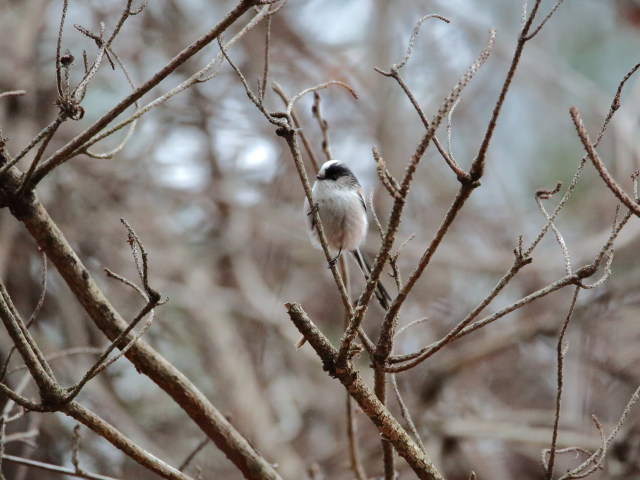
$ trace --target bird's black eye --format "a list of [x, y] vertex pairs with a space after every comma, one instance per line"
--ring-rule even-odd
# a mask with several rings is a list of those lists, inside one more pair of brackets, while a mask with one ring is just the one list
[[334, 163], [328, 167], [325, 171], [325, 179], [334, 181], [338, 179], [351, 173], [350, 169], [345, 165], [341, 163]]

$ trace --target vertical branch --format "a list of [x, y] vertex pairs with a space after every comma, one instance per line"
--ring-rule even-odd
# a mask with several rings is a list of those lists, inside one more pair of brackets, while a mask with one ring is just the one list
[[[381, 441], [383, 453], [384, 479], [387, 480], [394, 480], [395, 476], [395, 464], [393, 446], [386, 438], [382, 437]], [[386, 395], [386, 389], [387, 385], [386, 378], [386, 372], [379, 366], [374, 369], [374, 391], [376, 396], [382, 405], [386, 405], [387, 400]]]
[[546, 480], [551, 480], [553, 476], [553, 472], [557, 446], [557, 441], [560, 419], [561, 400], [562, 396], [564, 379], [563, 375], [565, 350], [564, 339], [570, 320], [573, 314], [574, 309], [581, 286], [576, 286], [573, 295], [568, 313], [563, 324], [558, 338], [557, 349], [557, 386], [555, 412], [550, 454], [546, 476]]
[[[268, 83], [269, 65], [269, 55], [271, 35], [271, 26], [273, 15], [268, 14], [267, 19], [265, 30], [265, 41], [264, 58], [264, 62], [263, 73], [261, 81], [259, 82], [258, 97], [260, 101], [263, 101], [265, 96], [267, 81]], [[269, 5], [268, 9], [272, 8]]]
[[328, 133], [329, 127], [328, 122], [323, 118], [320, 107], [320, 97], [318, 93], [314, 91], [314, 101], [312, 109], [312, 113], [314, 117], [317, 121], [319, 125], [321, 131], [322, 137], [322, 150], [324, 154], [327, 161], [333, 158], [331, 151], [330, 142]]
[[65, 20], [68, 7], [68, 0], [64, 0], [63, 5], [57, 40], [56, 53], [56, 85], [59, 98], [63, 96], [62, 84], [61, 69], [61, 46], [64, 27]]
[[[349, 456], [352, 471], [357, 480], [367, 480], [367, 476], [361, 461], [357, 435], [358, 431], [357, 418], [355, 415], [354, 404], [352, 399], [348, 392], [345, 391], [347, 427], [346, 431], [349, 449]], [[341, 274], [344, 280], [348, 295], [351, 295], [350, 286], [349, 269], [347, 263], [347, 256], [344, 255], [340, 257], [339, 264]], [[350, 317], [350, 311], [344, 308], [344, 327], [347, 327]]]

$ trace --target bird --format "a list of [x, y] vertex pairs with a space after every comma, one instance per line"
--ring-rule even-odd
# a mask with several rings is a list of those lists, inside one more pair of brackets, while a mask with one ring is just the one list
[[[304, 211], [306, 215], [310, 239], [314, 247], [321, 248], [313, 213], [313, 209], [317, 210], [329, 248], [338, 254], [329, 261], [329, 267], [334, 266], [344, 250], [351, 252], [367, 280], [369, 279], [371, 268], [360, 251], [360, 247], [364, 242], [368, 228], [368, 221], [366, 205], [362, 192], [362, 188], [356, 176], [348, 166], [341, 161], [333, 159], [325, 162], [318, 171], [311, 193], [313, 205], [305, 198]], [[382, 283], [378, 282], [376, 295], [380, 304], [386, 311], [389, 307], [390, 296]]]

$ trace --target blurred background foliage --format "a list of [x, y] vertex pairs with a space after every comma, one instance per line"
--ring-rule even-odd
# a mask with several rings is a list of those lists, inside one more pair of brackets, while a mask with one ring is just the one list
[[[105, 267], [131, 278], [136, 274], [119, 218], [125, 217], [139, 233], [150, 255], [153, 285], [171, 300], [159, 312], [145, 339], [186, 373], [286, 478], [302, 478], [313, 463], [330, 479], [349, 479], [342, 386], [326, 376], [311, 349], [293, 350], [298, 334], [284, 313], [284, 301], [300, 301], [314, 320], [336, 341], [342, 324], [341, 304], [322, 255], [308, 243], [302, 211], [303, 194], [287, 147], [250, 102], [232, 69], [226, 63], [214, 79], [194, 86], [143, 117], [131, 142], [112, 160], [78, 158], [54, 172], [38, 188], [38, 194], [115, 306], [132, 319], [142, 301], [102, 272]], [[429, 117], [483, 47], [490, 27], [498, 29], [494, 52], [464, 94], [452, 117], [452, 150], [460, 165], [468, 166], [479, 147], [514, 49], [521, 16], [521, 2], [464, 0], [291, 0], [273, 20], [269, 77], [290, 94], [332, 79], [344, 81], [360, 95], [357, 101], [337, 87], [321, 92], [323, 115], [329, 123], [333, 155], [352, 166], [384, 222], [392, 203], [377, 181], [370, 147], [377, 145], [393, 174], [400, 175], [424, 130], [418, 117], [397, 84], [375, 72], [401, 60], [415, 22], [426, 13], [444, 14], [452, 24], [431, 20], [424, 24], [403, 75]], [[529, 243], [545, 222], [534, 201], [535, 190], [569, 182], [583, 153], [567, 110], [576, 104], [592, 136], [599, 129], [621, 78], [640, 58], [640, 1], [567, 0], [536, 39], [528, 44], [489, 151], [487, 173], [401, 312], [401, 326], [426, 315], [429, 320], [398, 336], [395, 353], [408, 353], [443, 336], [481, 300], [510, 266], [519, 234]], [[540, 450], [549, 446], [556, 387], [556, 338], [572, 295], [563, 289], [448, 347], [422, 365], [397, 377], [429, 452], [449, 480], [466, 479], [473, 468], [481, 479], [541, 478]], [[618, 240], [612, 278], [600, 288], [583, 293], [569, 331], [562, 427], [570, 444], [596, 448], [600, 437], [590, 418], [593, 412], [609, 431], [640, 381], [638, 362], [639, 318], [638, 220], [634, 218]], [[0, 0], [0, 91], [24, 88], [28, 95], [0, 101], [0, 124], [14, 154], [55, 117], [55, 44], [62, 2], [47, 0]], [[133, 439], [173, 465], [179, 465], [204, 436], [168, 398], [124, 360], [89, 385], [80, 399]], [[158, 0], [129, 21], [113, 45], [137, 84], [146, 80], [180, 50], [213, 25], [234, 5], [234, 1]], [[414, 234], [400, 258], [402, 273], [408, 276], [457, 191], [458, 183], [432, 146], [419, 168], [399, 234], [399, 242]], [[574, 196], [557, 220], [576, 267], [590, 261], [607, 238], [617, 203], [589, 164]], [[50, 269], [45, 307], [35, 328], [45, 352], [106, 343], [54, 270]], [[21, 311], [27, 315], [37, 302], [42, 265], [34, 243], [7, 211], [0, 218], [0, 272]], [[633, 81], [626, 87], [621, 108], [598, 152], [625, 188], [638, 165], [640, 83]], [[498, 309], [564, 275], [563, 255], [550, 234], [533, 254], [533, 260], [487, 311]], [[72, 422], [60, 415], [27, 415], [24, 423], [40, 429], [36, 447], [10, 444], [8, 452], [69, 466]], [[84, 102], [85, 119], [65, 123], [49, 147], [52, 152], [109, 109], [130, 90], [121, 72], [102, 67]], [[76, 58], [75, 76], [82, 73], [82, 49], [95, 53], [96, 45], [71, 27], [77, 23], [95, 32], [102, 20], [110, 30], [123, 2], [71, 2], [63, 44]], [[84, 468], [123, 478], [153, 477], [84, 428], [81, 461]], [[609, 454], [607, 469], [596, 478], [639, 478], [640, 415], [635, 411]], [[265, 23], [261, 24], [228, 51], [254, 87], [263, 70]], [[242, 477], [213, 445], [206, 446], [187, 473], [201, 469], [205, 479]], [[368, 475], [380, 475], [382, 463], [377, 431], [359, 414], [361, 446]], [[219, 52], [213, 43], [144, 98], [148, 102], [184, 80]], [[59, 359], [54, 367], [70, 383], [91, 365], [92, 356], [77, 355]], [[296, 109], [319, 159], [321, 136], [307, 96]], [[383, 314], [374, 305], [365, 325], [374, 336]], [[280, 99], [268, 88], [265, 100], [272, 110], [283, 108]], [[9, 478], [35, 478], [32, 472], [9, 466]], [[372, 228], [366, 249], [371, 257], [380, 241]], [[119, 133], [93, 150], [117, 146], [123, 134]], [[404, 463], [399, 461], [400, 479], [414, 478]], [[352, 274], [353, 294], [361, 292], [361, 278]], [[11, 344], [3, 335], [0, 350], [5, 356]], [[229, 38], [245, 24], [239, 21], [224, 37]], [[38, 472], [38, 479], [58, 478]]]

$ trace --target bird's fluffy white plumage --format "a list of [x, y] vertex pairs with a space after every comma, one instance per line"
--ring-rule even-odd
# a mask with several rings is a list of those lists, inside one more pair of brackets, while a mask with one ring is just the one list
[[[312, 198], [318, 209], [319, 214], [329, 246], [336, 252], [356, 250], [363, 242], [367, 232], [368, 224], [366, 210], [359, 183], [348, 167], [338, 160], [330, 160], [321, 166], [312, 189]], [[304, 212], [308, 220], [310, 237], [314, 246], [319, 248], [320, 244], [316, 230], [313, 225], [313, 215], [309, 214], [310, 210], [309, 203], [305, 200]]]

